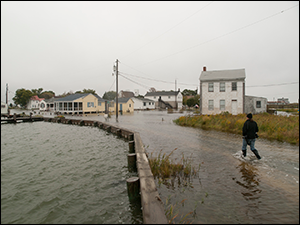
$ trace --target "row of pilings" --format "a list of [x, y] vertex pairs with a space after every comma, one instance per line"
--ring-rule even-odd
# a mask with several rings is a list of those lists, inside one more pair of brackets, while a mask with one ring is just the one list
[[164, 212], [164, 208], [163, 203], [159, 196], [154, 179], [144, 147], [142, 141], [138, 132], [134, 132], [117, 126], [102, 122], [98, 121], [86, 120], [75, 119], [57, 118], [50, 118], [44, 117], [44, 121], [49, 122], [53, 122], [66, 124], [70, 124], [82, 126], [89, 126], [98, 127], [106, 131], [114, 134], [127, 140], [129, 144], [129, 154], [127, 155], [128, 163], [128, 167], [129, 171], [134, 171], [138, 172], [138, 177], [132, 177], [127, 180], [127, 188], [129, 200], [132, 201], [135, 199], [140, 199], [142, 207], [143, 221], [144, 224], [167, 224], [168, 222]]

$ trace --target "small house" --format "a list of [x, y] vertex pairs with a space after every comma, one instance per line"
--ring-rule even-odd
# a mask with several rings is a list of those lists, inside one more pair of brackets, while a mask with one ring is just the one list
[[174, 108], [181, 109], [182, 107], [183, 96], [182, 95], [180, 91], [180, 89], [177, 90], [179, 91], [165, 91], [147, 92], [144, 97], [154, 101], [155, 103], [155, 108], [160, 108], [164, 109], [169, 108]]
[[132, 97], [131, 99], [133, 100], [134, 104], [134, 110], [151, 110], [155, 109], [155, 101], [152, 100], [147, 98], [142, 98]]
[[[131, 113], [134, 112], [134, 101], [129, 97], [127, 97], [122, 98], [118, 98], [118, 111], [121, 112]], [[116, 111], [116, 104], [114, 104], [114, 109], [115, 107], [114, 111]], [[116, 99], [115, 100], [116, 102]]]
[[9, 111], [8, 106], [5, 102], [1, 101], [1, 115], [8, 115], [9, 113]]
[[45, 101], [44, 102], [45, 98], [40, 98], [36, 95], [34, 96], [32, 96], [29, 100], [27, 104], [27, 109], [32, 110], [44, 110], [46, 109], [46, 105], [47, 105]]
[[78, 93], [76, 94], [68, 95], [68, 96], [61, 98], [55, 99], [54, 102], [54, 110], [55, 112], [59, 112], [63, 114], [88, 114], [104, 112], [105, 110], [105, 100], [101, 98], [97, 95], [94, 95], [90, 93], [86, 93], [82, 94]]

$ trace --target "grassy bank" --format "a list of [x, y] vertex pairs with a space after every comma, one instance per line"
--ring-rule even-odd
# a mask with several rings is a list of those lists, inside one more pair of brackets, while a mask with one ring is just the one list
[[[293, 144], [299, 145], [299, 116], [281, 116], [273, 115], [266, 113], [262, 113], [260, 114], [255, 114], [253, 117], [254, 121], [256, 121], [258, 125], [259, 130], [258, 134], [260, 138], [266, 138], [272, 140], [276, 140], [286, 142]], [[246, 120], [246, 114], [232, 115], [228, 113], [221, 113], [223, 114], [211, 115], [202, 115], [186, 116], [182, 116], [175, 120], [174, 121], [177, 125], [194, 127], [198, 128], [207, 129], [212, 129], [220, 131], [233, 133], [242, 135], [242, 129], [243, 125]]]

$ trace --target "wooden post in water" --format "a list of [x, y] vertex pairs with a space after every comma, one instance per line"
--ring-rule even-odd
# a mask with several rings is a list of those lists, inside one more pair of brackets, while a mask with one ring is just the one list
[[133, 141], [129, 141], [129, 153], [135, 153], [135, 142]]
[[128, 157], [127, 156], [128, 162], [128, 168], [130, 172], [133, 171], [137, 172], [135, 171], [137, 171], [136, 160], [136, 155], [135, 153], [132, 153], [127, 155]]
[[32, 121], [32, 112], [30, 112], [30, 121]]
[[16, 124], [16, 113], [14, 113], [13, 118], [13, 119]]
[[133, 141], [134, 137], [134, 134], [132, 133], [128, 135], [128, 140]]
[[131, 201], [138, 197], [140, 194], [140, 186], [139, 177], [131, 177], [126, 180], [127, 182], [127, 188], [129, 200]]

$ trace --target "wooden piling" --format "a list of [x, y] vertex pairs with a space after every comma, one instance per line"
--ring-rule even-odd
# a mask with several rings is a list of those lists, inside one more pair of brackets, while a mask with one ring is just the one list
[[135, 171], [133, 172], [137, 172], [136, 159], [136, 155], [135, 153], [132, 153], [127, 155], [128, 157], [127, 156], [128, 162], [128, 168], [130, 172]]
[[128, 135], [128, 139], [129, 141], [133, 141], [134, 139], [134, 134], [132, 133]]
[[134, 149], [135, 145], [134, 147], [134, 141], [129, 141], [129, 153], [135, 153], [135, 147]]
[[140, 194], [140, 186], [139, 177], [131, 177], [126, 180], [127, 182], [127, 188], [129, 200], [131, 201], [138, 197]]

